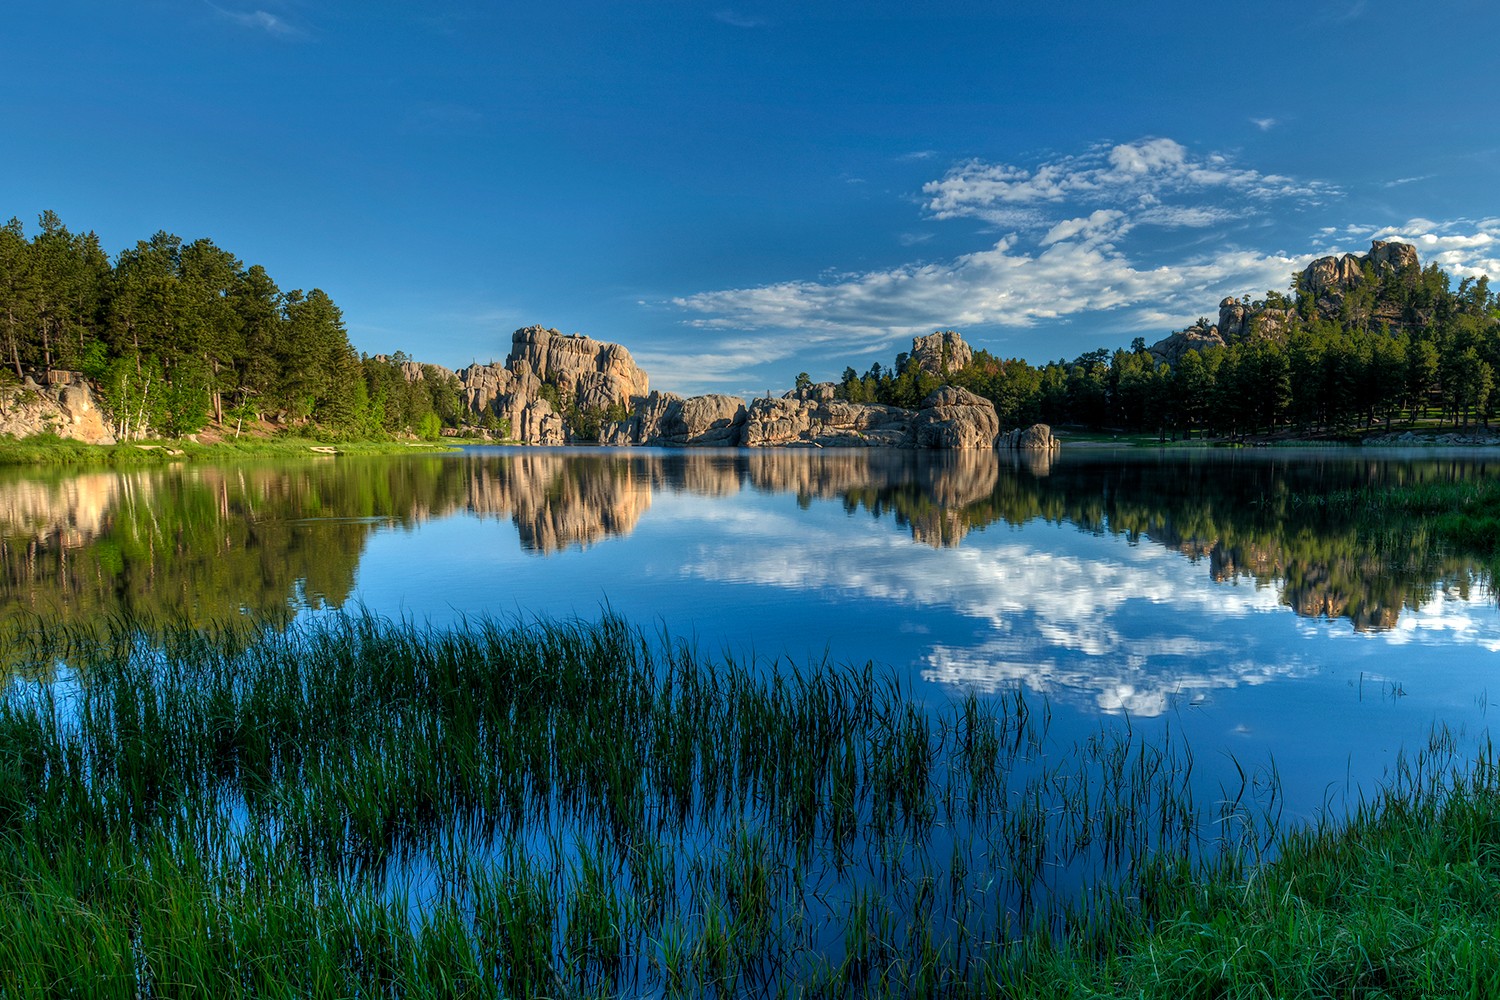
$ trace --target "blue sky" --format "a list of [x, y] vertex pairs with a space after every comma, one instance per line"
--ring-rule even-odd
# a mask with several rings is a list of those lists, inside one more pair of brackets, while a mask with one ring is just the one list
[[449, 365], [504, 359], [512, 329], [536, 323], [626, 344], [662, 390], [754, 394], [891, 360], [916, 334], [954, 327], [974, 345], [1039, 362], [1161, 336], [1215, 310], [1221, 297], [1286, 288], [1291, 271], [1318, 253], [1367, 250], [1371, 238], [1408, 239], [1456, 275], [1500, 272], [1500, 125], [1495, 74], [1500, 8], [1483, 1], [1289, 3], [737, 2], [392, 3], [381, 0], [10, 0], [3, 19], [7, 67], [0, 110], [9, 140], [0, 168], [1, 213], [27, 222], [51, 208], [73, 229], [96, 231], [112, 255], [159, 229], [213, 240], [291, 288], [323, 287], [342, 308], [355, 347]]

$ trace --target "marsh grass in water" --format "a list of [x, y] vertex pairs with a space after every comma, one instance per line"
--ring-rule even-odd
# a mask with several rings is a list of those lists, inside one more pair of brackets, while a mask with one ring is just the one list
[[1281, 831], [1274, 768], [1247, 768], [1210, 803], [1194, 800], [1192, 752], [1169, 733], [1150, 739], [1111, 723], [1069, 746], [1050, 735], [1048, 707], [1015, 693], [921, 707], [898, 682], [872, 668], [737, 663], [639, 633], [614, 616], [595, 623], [471, 621], [445, 632], [371, 617], [337, 616], [292, 628], [193, 630], [119, 621], [97, 629], [11, 635], [14, 657], [67, 665], [11, 681], [0, 714], [0, 996], [544, 996], [688, 995], [1475, 996], [1495, 995], [1500, 887], [1500, 786], [1492, 754], [1461, 768], [1454, 739], [1439, 733], [1347, 822]]

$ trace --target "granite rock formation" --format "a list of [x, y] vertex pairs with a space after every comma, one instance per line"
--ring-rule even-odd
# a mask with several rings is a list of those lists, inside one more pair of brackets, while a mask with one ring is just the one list
[[685, 398], [669, 393], [653, 392], [638, 401], [634, 412], [626, 420], [608, 424], [600, 436], [601, 443], [613, 445], [688, 446], [735, 446], [739, 444], [746, 418], [746, 406], [741, 398], [724, 395], [708, 395]]
[[996, 450], [1009, 451], [1032, 452], [1050, 454], [1059, 450], [1060, 446], [1059, 440], [1053, 436], [1049, 424], [1036, 423], [1027, 428], [1017, 428], [998, 436], [995, 441]]
[[569, 431], [562, 416], [543, 395], [543, 386], [551, 386], [565, 406], [571, 405], [584, 412], [599, 412], [618, 405], [628, 407], [649, 394], [649, 378], [623, 346], [535, 326], [515, 331], [505, 365], [472, 365], [456, 373], [468, 408], [478, 418], [490, 413], [509, 422], [511, 437], [529, 445], [559, 445], [569, 441]]
[[912, 412], [901, 408], [879, 404], [853, 403], [835, 398], [833, 383], [820, 383], [805, 389], [792, 390], [779, 399], [759, 398], [752, 400], [747, 410], [743, 434], [739, 443], [747, 447], [828, 447], [907, 446]]
[[[1295, 278], [1299, 294], [1310, 298], [1316, 313], [1326, 319], [1350, 319], [1373, 328], [1388, 326], [1394, 331], [1408, 327], [1414, 318], [1407, 316], [1401, 302], [1373, 295], [1351, 316], [1345, 304], [1351, 291], [1369, 282], [1403, 275], [1415, 281], [1421, 267], [1415, 248], [1408, 244], [1373, 241], [1369, 253], [1328, 256], [1314, 260]], [[1172, 333], [1148, 348], [1156, 361], [1175, 366], [1187, 350], [1198, 350], [1261, 338], [1283, 340], [1290, 329], [1295, 312], [1293, 308], [1228, 297], [1220, 301], [1217, 325], [1202, 320], [1182, 331]]]
[[116, 444], [116, 436], [98, 405], [88, 384], [81, 374], [64, 371], [50, 371], [44, 376], [45, 386], [28, 376], [21, 386], [0, 390], [0, 434], [23, 438], [45, 433], [90, 444]]
[[1175, 332], [1150, 346], [1149, 351], [1156, 362], [1175, 366], [1188, 351], [1197, 351], [1201, 353], [1209, 348], [1225, 346], [1225, 341], [1219, 331], [1219, 326], [1196, 324], [1181, 331]]
[[1373, 241], [1369, 252], [1363, 255], [1345, 254], [1340, 257], [1329, 256], [1315, 260], [1297, 277], [1297, 287], [1302, 294], [1311, 297], [1319, 314], [1327, 318], [1349, 318], [1375, 328], [1387, 326], [1394, 330], [1406, 327], [1409, 319], [1401, 303], [1373, 295], [1346, 317], [1346, 301], [1355, 289], [1370, 282], [1382, 282], [1394, 276], [1404, 276], [1414, 282], [1420, 273], [1420, 263], [1415, 248], [1408, 244]]
[[957, 371], [969, 365], [973, 356], [972, 350], [958, 333], [953, 331], [940, 331], [930, 335], [914, 338], [909, 364], [916, 364], [918, 369], [937, 377], [945, 377], [948, 373]]
[[[887, 447], [956, 450], [988, 450], [994, 445], [999, 423], [991, 402], [963, 389], [945, 385], [929, 395], [917, 410], [879, 404], [854, 403], [837, 397], [835, 383], [823, 383], [746, 403], [738, 397], [723, 395], [684, 397], [649, 390], [649, 380], [622, 346], [531, 327], [516, 331], [506, 365], [474, 365], [457, 373], [468, 409], [477, 416], [492, 414], [508, 421], [512, 438], [526, 444], [555, 445], [579, 439], [547, 397], [561, 400], [563, 409], [597, 413], [628, 406], [627, 417], [601, 423], [593, 441], [608, 445], [753, 447]], [[957, 370], [972, 361], [972, 351], [957, 333], [945, 332], [913, 339], [912, 361], [927, 371]]]
[[935, 390], [924, 399], [911, 424], [911, 445], [918, 448], [953, 450], [987, 450], [993, 448], [999, 429], [998, 417], [992, 403], [968, 390], [950, 386], [943, 386]]

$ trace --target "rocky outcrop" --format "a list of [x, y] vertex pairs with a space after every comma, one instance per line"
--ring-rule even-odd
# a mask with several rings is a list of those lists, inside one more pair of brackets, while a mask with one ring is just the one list
[[953, 331], [941, 331], [914, 339], [909, 363], [916, 365], [918, 369], [938, 377], [944, 377], [969, 365], [973, 355], [972, 350], [958, 333]]
[[943, 386], [929, 394], [923, 401], [920, 409], [912, 421], [911, 445], [918, 448], [956, 450], [987, 450], [993, 447], [999, 428], [996, 410], [990, 401], [962, 388]]
[[1173, 333], [1154, 344], [1148, 349], [1156, 362], [1175, 366], [1186, 353], [1194, 350], [1200, 353], [1212, 347], [1224, 347], [1225, 342], [1217, 326], [1196, 324], [1184, 330]]
[[1229, 297], [1220, 302], [1217, 331], [1221, 339], [1226, 343], [1264, 338], [1283, 340], [1290, 327], [1294, 313], [1293, 309], [1251, 304], [1248, 299], [1239, 300]]
[[789, 392], [779, 399], [759, 398], [752, 400], [747, 410], [741, 444], [748, 447], [835, 447], [904, 446], [908, 443], [912, 411], [880, 404], [853, 403], [835, 398], [833, 383], [821, 383], [808, 388]]
[[[628, 417], [603, 423], [592, 440], [608, 445], [758, 447], [894, 447], [955, 450], [990, 449], [999, 427], [993, 404], [967, 390], [945, 386], [930, 394], [918, 410], [839, 399], [831, 382], [749, 402], [728, 395], [681, 396], [648, 390], [649, 380], [621, 346], [531, 326], [515, 332], [506, 365], [474, 365], [457, 372], [467, 408], [478, 417], [490, 415], [507, 421], [512, 438], [526, 444], [550, 445], [575, 440], [575, 432], [548, 399], [561, 399], [565, 409], [596, 413], [625, 404], [631, 408]], [[925, 371], [957, 370], [972, 361], [972, 350], [952, 331], [913, 339], [912, 360]]]
[[[1385, 326], [1397, 331], [1422, 320], [1408, 315], [1400, 302], [1373, 294], [1354, 309], [1345, 306], [1351, 290], [1368, 282], [1402, 276], [1415, 282], [1421, 267], [1415, 248], [1408, 244], [1374, 241], [1367, 255], [1347, 254], [1314, 259], [1296, 278], [1298, 294], [1310, 298], [1317, 313], [1324, 318], [1354, 322], [1375, 329]], [[1261, 339], [1284, 340], [1297, 313], [1293, 307], [1225, 297], [1219, 304], [1217, 325], [1203, 320], [1154, 344], [1148, 349], [1156, 361], [1175, 366], [1189, 350], [1203, 351], [1216, 346]]]
[[1036, 423], [1027, 428], [1017, 428], [998, 436], [995, 442], [996, 450], [1009, 451], [1033, 452], [1048, 454], [1058, 451], [1060, 447], [1060, 441], [1053, 436], [1049, 424]]
[[505, 365], [474, 365], [456, 372], [467, 408], [478, 419], [490, 414], [509, 423], [511, 437], [523, 443], [538, 445], [565, 444], [571, 437], [562, 416], [543, 395], [544, 386], [551, 386], [559, 400], [584, 412], [599, 412], [621, 405], [628, 407], [649, 393], [649, 378], [623, 346], [535, 326], [515, 331]]
[[52, 370], [44, 378], [46, 385], [41, 385], [28, 376], [21, 386], [0, 390], [0, 434], [21, 438], [47, 433], [90, 444], [116, 444], [116, 438], [85, 379], [78, 373]]
[[1400, 329], [1409, 324], [1402, 304], [1375, 296], [1360, 304], [1353, 315], [1346, 315], [1345, 302], [1352, 290], [1371, 281], [1382, 281], [1398, 275], [1414, 282], [1419, 277], [1420, 263], [1415, 248], [1409, 244], [1373, 241], [1369, 253], [1362, 255], [1348, 254], [1320, 258], [1310, 263], [1297, 277], [1297, 287], [1300, 294], [1310, 297], [1320, 315], [1329, 318], [1352, 320], [1376, 328], [1383, 326]]
[[620, 345], [596, 340], [579, 334], [563, 335], [557, 331], [534, 326], [514, 332], [506, 366], [516, 371], [530, 371], [543, 381], [556, 386], [563, 398], [576, 397], [581, 408], [604, 408], [616, 402], [628, 402], [649, 392], [649, 379], [645, 372], [636, 365], [627, 349]]
[[637, 402], [634, 413], [626, 420], [609, 424], [601, 434], [601, 443], [613, 445], [644, 445], [670, 447], [693, 446], [714, 446], [733, 447], [740, 443], [746, 419], [746, 406], [741, 398], [725, 395], [708, 395], [685, 398], [669, 393], [653, 392]]

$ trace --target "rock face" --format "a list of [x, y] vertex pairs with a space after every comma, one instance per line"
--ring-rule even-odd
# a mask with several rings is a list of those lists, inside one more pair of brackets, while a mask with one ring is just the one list
[[[531, 326], [515, 332], [506, 365], [473, 365], [457, 373], [469, 411], [479, 416], [490, 414], [508, 421], [512, 437], [526, 444], [555, 445], [578, 439], [548, 399], [555, 398], [584, 412], [629, 406], [628, 417], [602, 423], [594, 440], [607, 445], [758, 447], [892, 447], [953, 450], [991, 449], [999, 426], [993, 404], [967, 390], [945, 386], [930, 394], [918, 410], [838, 399], [833, 382], [746, 402], [735, 396], [711, 395], [683, 398], [674, 394], [649, 391], [649, 380], [621, 346]], [[972, 361], [972, 351], [957, 333], [947, 332], [913, 339], [912, 361], [927, 371], [957, 370]]]
[[542, 394], [544, 385], [552, 386], [560, 400], [586, 412], [599, 412], [618, 405], [628, 406], [649, 394], [649, 378], [622, 346], [534, 326], [515, 331], [505, 365], [473, 365], [456, 373], [469, 410], [478, 418], [490, 414], [509, 422], [511, 436], [525, 444], [556, 445], [568, 442], [570, 435], [561, 415]]
[[1397, 330], [1422, 320], [1406, 316], [1400, 303], [1376, 298], [1366, 301], [1351, 311], [1346, 309], [1346, 299], [1354, 288], [1372, 280], [1383, 281], [1395, 275], [1416, 282], [1420, 272], [1420, 263], [1414, 247], [1408, 244], [1374, 241], [1366, 255], [1345, 254], [1340, 257], [1329, 256], [1315, 260], [1297, 277], [1300, 294], [1311, 297], [1320, 315], [1329, 318], [1345, 318], [1377, 328], [1383, 325]]
[[1277, 339], [1283, 338], [1289, 329], [1294, 310], [1285, 308], [1257, 307], [1247, 302], [1228, 297], [1220, 303], [1217, 333], [1224, 342], [1246, 341], [1262, 337]]
[[1175, 366], [1188, 351], [1195, 350], [1201, 353], [1208, 348], [1225, 346], [1225, 341], [1219, 332], [1219, 328], [1213, 325], [1205, 326], [1197, 324], [1184, 330], [1174, 333], [1152, 345], [1148, 350], [1156, 361]]
[[817, 447], [907, 446], [912, 412], [900, 408], [878, 404], [852, 403], [834, 398], [833, 383], [820, 383], [809, 388], [789, 392], [779, 399], [756, 398], [748, 406], [741, 444], [748, 447], [800, 446]]
[[20, 438], [46, 433], [91, 444], [116, 444], [115, 435], [98, 406], [87, 383], [79, 373], [52, 370], [45, 375], [46, 385], [39, 385], [29, 376], [19, 388], [0, 390], [0, 433]]
[[1060, 449], [1060, 442], [1053, 436], [1048, 424], [1037, 423], [1026, 429], [1017, 428], [999, 436], [996, 440], [996, 449], [1003, 450], [1034, 452], [1049, 454]]
[[999, 430], [998, 418], [993, 403], [967, 390], [944, 385], [930, 394], [924, 399], [912, 423], [912, 443], [914, 447], [953, 450], [987, 450], [992, 448]]
[[[1329, 256], [1313, 260], [1297, 277], [1298, 293], [1311, 299], [1318, 314], [1325, 318], [1351, 320], [1375, 329], [1385, 325], [1396, 331], [1422, 319], [1407, 316], [1398, 302], [1376, 298], [1368, 299], [1352, 312], [1344, 303], [1351, 290], [1369, 281], [1401, 276], [1415, 281], [1421, 268], [1415, 248], [1408, 244], [1374, 241], [1368, 254]], [[1220, 301], [1217, 326], [1203, 321], [1170, 335], [1148, 348], [1156, 361], [1175, 366], [1187, 350], [1203, 351], [1211, 347], [1264, 338], [1283, 341], [1291, 326], [1296, 310], [1290, 307], [1272, 306], [1229, 297]]]
[[506, 366], [516, 371], [528, 370], [543, 381], [555, 385], [564, 398], [576, 395], [582, 408], [603, 408], [617, 401], [626, 402], [649, 392], [649, 380], [645, 372], [635, 364], [628, 350], [621, 345], [598, 341], [582, 335], [562, 335], [557, 331], [535, 326], [515, 331]]
[[956, 372], [972, 362], [972, 350], [956, 331], [944, 331], [921, 337], [914, 338], [910, 361], [923, 371], [938, 377], [944, 377], [951, 372]]
[[607, 425], [601, 435], [601, 443], [613, 445], [643, 445], [673, 447], [690, 446], [738, 446], [746, 419], [746, 406], [741, 398], [724, 395], [709, 395], [686, 398], [668, 393], [653, 392], [637, 402], [635, 411], [628, 419]]

